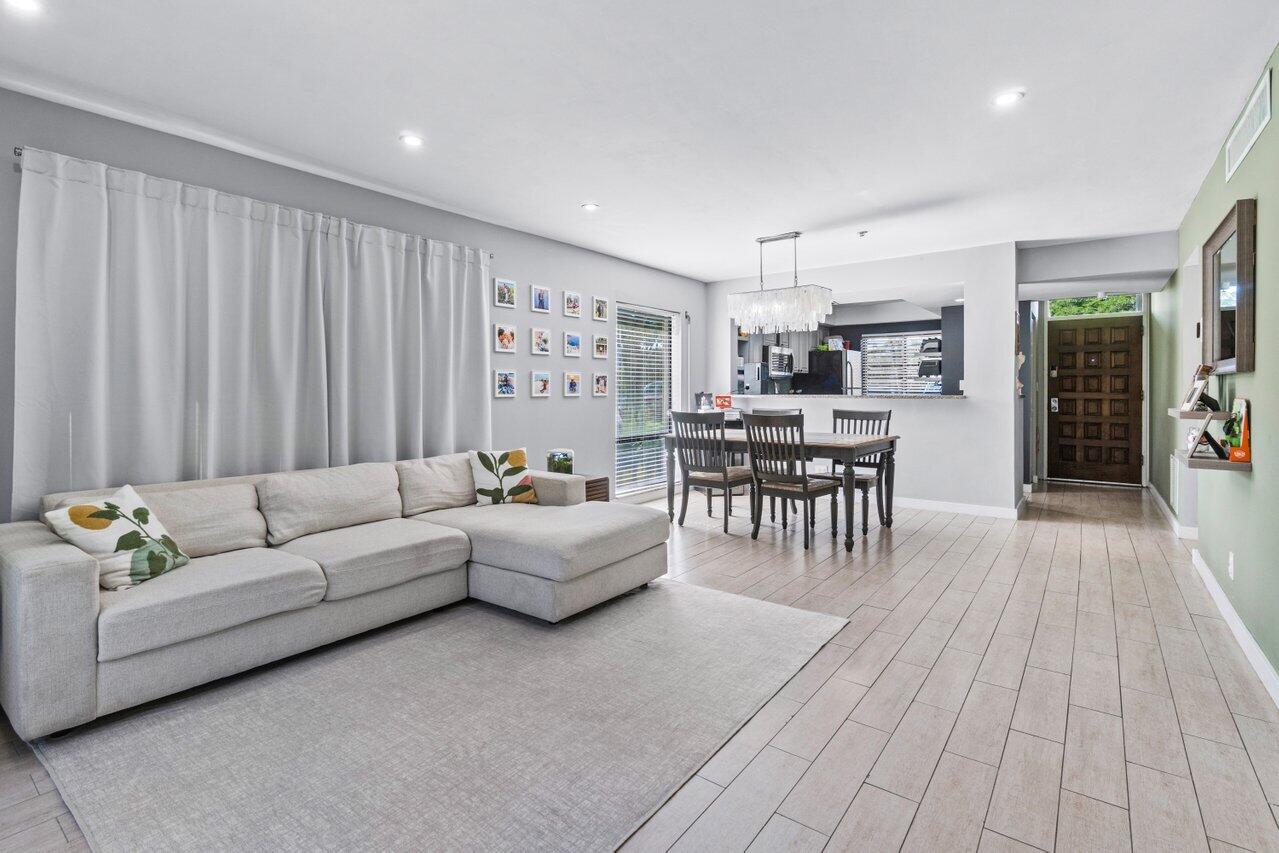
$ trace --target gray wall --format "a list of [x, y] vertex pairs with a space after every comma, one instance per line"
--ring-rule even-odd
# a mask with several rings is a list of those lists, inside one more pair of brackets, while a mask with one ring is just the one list
[[[528, 283], [550, 286], [557, 301], [563, 289], [623, 301], [689, 313], [690, 391], [705, 386], [705, 289], [702, 283], [533, 235], [493, 225], [127, 123], [0, 89], [0, 153], [7, 155], [13, 146], [28, 145], [238, 194], [493, 251], [492, 273], [521, 283], [517, 311], [493, 308], [495, 319], [513, 320], [519, 325], [519, 355], [493, 354], [494, 366], [519, 370], [519, 399], [493, 401], [495, 446], [528, 446], [534, 465], [539, 465], [548, 447], [574, 447], [580, 472], [613, 473], [614, 398], [591, 398], [589, 390], [579, 399], [530, 399], [528, 373], [533, 368], [551, 370], [557, 385], [564, 369], [613, 373], [612, 360], [564, 359], [558, 338], [564, 330], [578, 330], [585, 336], [604, 328], [604, 323], [563, 318], [557, 306], [549, 316], [528, 311]], [[20, 171], [17, 165], [0, 171], [0, 521], [9, 519], [12, 462], [15, 257]], [[536, 322], [556, 335], [555, 355], [535, 359], [528, 354], [528, 329]]]

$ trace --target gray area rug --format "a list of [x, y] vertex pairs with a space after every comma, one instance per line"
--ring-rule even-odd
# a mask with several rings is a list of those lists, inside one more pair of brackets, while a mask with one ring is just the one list
[[609, 850], [621, 843], [844, 624], [845, 620], [674, 582], [657, 583], [559, 625], [549, 625], [473, 601], [90, 725], [61, 738], [37, 742], [36, 749], [94, 850]]

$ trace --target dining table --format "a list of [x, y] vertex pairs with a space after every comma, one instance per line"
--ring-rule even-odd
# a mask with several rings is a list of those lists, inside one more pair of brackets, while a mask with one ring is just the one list
[[[856, 471], [854, 465], [861, 459], [881, 453], [877, 465], [881, 479], [885, 508], [884, 527], [892, 527], [896, 445], [899, 439], [898, 435], [863, 435], [832, 433], [805, 432], [803, 439], [807, 459], [829, 459], [843, 463], [842, 481], [845, 523], [844, 544], [846, 551], [852, 551], [855, 531], [854, 500]], [[664, 443], [667, 483], [668, 516], [673, 522], [675, 503], [675, 437], [673, 433], [664, 435]], [[742, 429], [728, 429], [724, 431], [726, 451], [730, 454], [748, 455], [746, 432]]]

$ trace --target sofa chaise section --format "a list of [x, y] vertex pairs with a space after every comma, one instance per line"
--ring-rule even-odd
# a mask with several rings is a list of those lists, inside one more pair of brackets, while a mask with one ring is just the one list
[[525, 504], [484, 505], [441, 510], [414, 516], [412, 520], [456, 528], [466, 533], [472, 548], [468, 566], [470, 596], [552, 622], [558, 621], [642, 585], [667, 572], [666, 540], [669, 532], [668, 518], [659, 509], [625, 504], [584, 502], [566, 507]]

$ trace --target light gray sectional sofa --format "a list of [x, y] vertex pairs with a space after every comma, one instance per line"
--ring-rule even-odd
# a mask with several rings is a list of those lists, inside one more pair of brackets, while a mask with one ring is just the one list
[[[626, 504], [585, 502], [584, 477], [532, 472], [539, 504], [477, 505], [466, 453], [429, 459], [135, 487], [188, 556], [191, 563], [126, 590], [101, 590], [97, 561], [35, 521], [0, 524], [0, 701], [19, 736], [28, 740], [470, 597], [556, 622], [665, 574], [668, 518], [659, 510]], [[45, 496], [41, 511], [111, 496], [111, 489]]]

